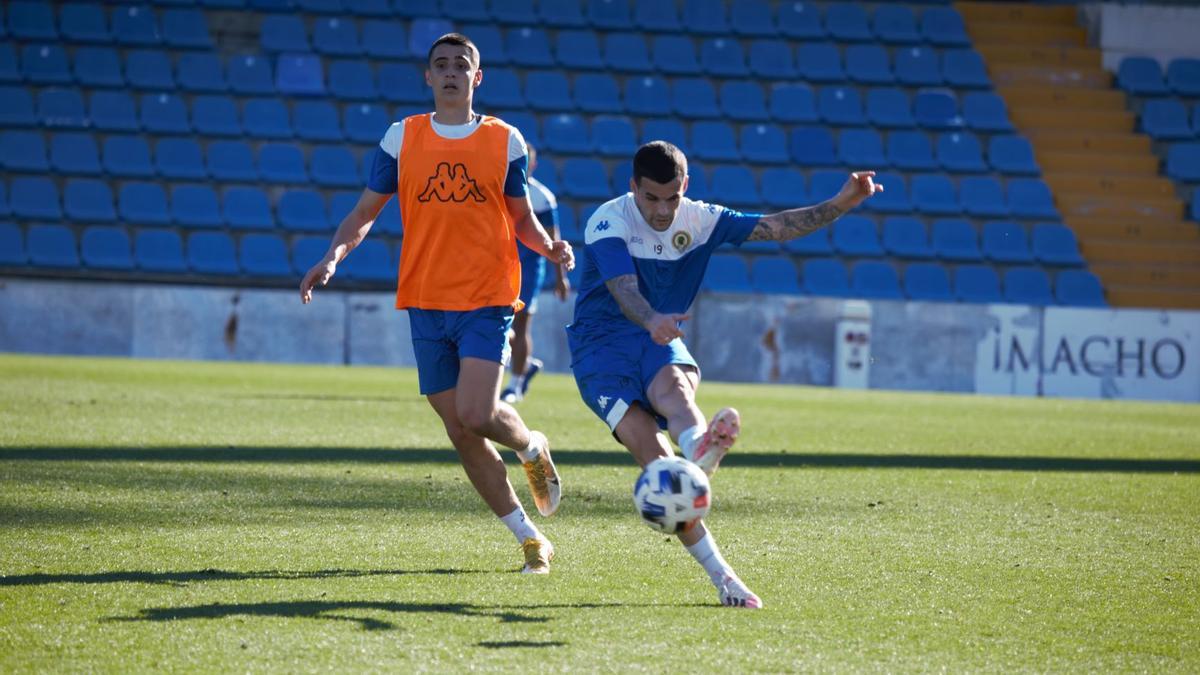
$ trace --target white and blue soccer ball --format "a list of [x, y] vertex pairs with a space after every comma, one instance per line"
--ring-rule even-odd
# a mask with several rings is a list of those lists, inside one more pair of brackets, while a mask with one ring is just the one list
[[674, 456], [660, 458], [647, 465], [635, 483], [633, 494], [634, 503], [643, 520], [652, 528], [662, 532], [674, 534], [687, 531], [706, 515], [710, 506], [710, 485], [707, 476], [697, 465], [681, 457]]

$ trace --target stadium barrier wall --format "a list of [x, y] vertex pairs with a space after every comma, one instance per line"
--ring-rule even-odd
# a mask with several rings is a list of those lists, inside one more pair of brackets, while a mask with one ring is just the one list
[[[1120, 398], [1200, 402], [1200, 312], [871, 301], [869, 387], [879, 389], [1090, 398]], [[407, 313], [395, 310], [392, 293], [318, 292], [310, 305], [301, 305], [297, 291], [64, 281], [0, 278], [0, 351], [126, 357], [398, 366], [414, 366]], [[683, 330], [707, 380], [832, 386], [834, 377], [835, 329], [846, 302], [832, 298], [705, 293], [697, 301]], [[567, 372], [570, 362], [562, 327], [570, 322], [573, 306], [545, 291], [540, 298], [534, 328], [535, 353], [551, 371]]]
[[1197, 44], [1196, 26], [1200, 24], [1200, 6], [1172, 6], [1149, 4], [1108, 3], [1088, 3], [1081, 7], [1082, 16], [1092, 38], [1102, 50], [1102, 63], [1105, 68], [1115, 72], [1125, 56], [1150, 56], [1159, 60], [1165, 69], [1168, 62], [1175, 58], [1200, 56], [1200, 48]]

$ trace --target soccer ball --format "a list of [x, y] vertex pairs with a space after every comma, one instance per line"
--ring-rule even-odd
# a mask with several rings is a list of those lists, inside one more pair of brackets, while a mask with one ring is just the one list
[[635, 483], [633, 494], [635, 507], [649, 526], [658, 531], [669, 533], [680, 533], [688, 530], [707, 514], [710, 504], [710, 486], [706, 474], [693, 463], [680, 457], [673, 456], [660, 458], [647, 465]]

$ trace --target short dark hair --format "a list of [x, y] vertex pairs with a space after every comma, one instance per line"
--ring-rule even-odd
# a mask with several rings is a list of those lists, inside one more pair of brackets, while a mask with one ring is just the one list
[[432, 61], [432, 55], [437, 46], [444, 44], [448, 44], [467, 47], [474, 57], [474, 65], [478, 66], [480, 63], [480, 53], [477, 47], [467, 36], [454, 32], [441, 35], [431, 46], [427, 55], [427, 64]]
[[687, 177], [687, 162], [686, 158], [680, 149], [669, 142], [659, 140], [647, 143], [641, 146], [635, 154], [633, 162], [633, 177], [636, 183], [640, 183], [640, 179], [644, 177], [662, 184], [670, 183], [677, 178]]

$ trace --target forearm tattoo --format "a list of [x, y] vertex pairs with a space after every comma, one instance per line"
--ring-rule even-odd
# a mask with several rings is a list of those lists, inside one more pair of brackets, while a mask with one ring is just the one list
[[826, 201], [814, 206], [787, 210], [762, 217], [749, 237], [747, 241], [758, 241], [767, 240], [784, 242], [807, 235], [831, 223], [843, 214], [842, 210], [831, 201]]
[[628, 274], [616, 277], [606, 282], [606, 286], [617, 302], [625, 316], [631, 321], [643, 328], [656, 312], [640, 292], [636, 275]]

